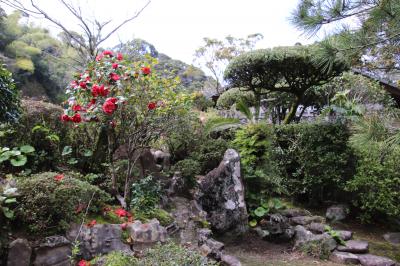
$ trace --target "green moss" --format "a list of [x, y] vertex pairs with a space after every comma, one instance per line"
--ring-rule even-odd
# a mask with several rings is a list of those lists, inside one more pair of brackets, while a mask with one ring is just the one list
[[379, 242], [369, 241], [369, 245], [370, 253], [375, 255], [387, 257], [397, 261], [398, 262], [400, 262], [400, 246], [396, 246], [386, 242]]

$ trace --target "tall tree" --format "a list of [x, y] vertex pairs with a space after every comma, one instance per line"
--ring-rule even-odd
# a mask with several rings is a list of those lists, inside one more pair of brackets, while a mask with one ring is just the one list
[[228, 36], [221, 40], [210, 38], [207, 37], [203, 38], [204, 44], [195, 51], [195, 57], [194, 61], [201, 67], [204, 67], [209, 70], [215, 80], [215, 85], [214, 90], [219, 96], [223, 91], [223, 73], [230, 60], [235, 57], [247, 51], [254, 49], [256, 43], [264, 37], [261, 34], [257, 33], [249, 35], [245, 38], [237, 38], [230, 36]]
[[346, 64], [339, 60], [335, 60], [331, 68], [328, 72], [321, 68], [319, 57], [315, 55], [320, 48], [314, 45], [312, 46], [278, 47], [271, 49], [263, 49], [250, 52], [241, 55], [233, 59], [228, 66], [225, 72], [225, 78], [229, 85], [233, 87], [240, 87], [253, 92], [258, 103], [256, 107], [256, 117], [258, 116], [262, 97], [270, 92], [286, 93], [291, 95], [291, 105], [283, 123], [288, 124], [294, 120], [299, 105], [306, 105], [310, 101], [309, 97], [312, 87], [324, 84], [339, 74], [346, 69]]
[[98, 53], [101, 45], [117, 31], [125, 25], [139, 16], [142, 11], [150, 4], [151, 0], [148, 0], [145, 5], [133, 14], [110, 28], [112, 20], [101, 21], [96, 18], [93, 19], [84, 14], [81, 7], [66, 0], [58, 0], [59, 4], [71, 18], [76, 20], [82, 31], [78, 33], [67, 27], [65, 23], [46, 11], [45, 10], [45, 4], [39, 4], [37, 0], [22, 1], [20, 0], [0, 0], [0, 2], [11, 7], [24, 12], [25, 14], [46, 19], [61, 29], [64, 34], [64, 39], [69, 41], [69, 44], [79, 51], [80, 56], [83, 60], [83, 64], [94, 60]]
[[301, 0], [296, 9], [293, 11], [291, 19], [294, 25], [296, 26], [307, 34], [312, 35], [323, 29], [328, 25], [333, 26], [337, 29], [323, 43], [325, 47], [323, 51], [326, 65], [329, 67], [334, 57], [340, 56], [356, 66], [366, 66], [370, 69], [389, 71], [395, 69], [400, 69], [400, 64], [399, 60], [400, 54], [400, 1], [396, 0]]

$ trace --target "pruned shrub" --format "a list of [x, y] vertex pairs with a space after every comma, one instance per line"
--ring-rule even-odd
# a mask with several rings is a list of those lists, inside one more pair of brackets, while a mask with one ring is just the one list
[[45, 172], [18, 180], [18, 188], [20, 193], [18, 214], [25, 225], [27, 225], [30, 231], [35, 234], [53, 234], [65, 230], [70, 222], [78, 220], [90, 203], [89, 212], [98, 212], [106, 202], [110, 200], [110, 196], [106, 193], [95, 186], [83, 181], [77, 179], [71, 174], [59, 174], [52, 172]]
[[248, 106], [254, 106], [256, 103], [255, 97], [253, 92], [249, 91], [247, 91], [243, 88], [233, 88], [228, 90], [221, 94], [217, 101], [216, 107], [218, 108], [227, 109], [231, 108], [231, 106], [238, 103], [242, 101], [243, 102]]
[[188, 187], [193, 187], [195, 183], [195, 175], [197, 175], [201, 173], [201, 165], [198, 161], [191, 159], [186, 159], [179, 161], [173, 166], [173, 170], [181, 172], [181, 174], [185, 181]]

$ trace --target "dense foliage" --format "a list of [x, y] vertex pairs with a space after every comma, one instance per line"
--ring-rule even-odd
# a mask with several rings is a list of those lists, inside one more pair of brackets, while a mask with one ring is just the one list
[[18, 214], [23, 224], [27, 226], [32, 233], [50, 235], [65, 230], [71, 221], [78, 221], [81, 216], [88, 207], [90, 212], [99, 212], [105, 203], [110, 200], [109, 195], [95, 186], [89, 184], [76, 178], [71, 174], [59, 174], [52, 172], [45, 172], [18, 180], [18, 188], [21, 195], [19, 199]]
[[278, 92], [290, 95], [291, 99], [289, 111], [286, 115], [284, 122], [285, 124], [292, 122], [296, 115], [297, 108], [301, 105], [308, 107], [312, 98], [307, 97], [307, 92], [315, 86], [321, 85], [329, 81], [346, 69], [346, 65], [341, 60], [336, 60], [333, 65], [326, 69], [321, 66], [321, 59], [315, 55], [316, 51], [320, 48], [316, 45], [304, 46], [299, 45], [291, 47], [278, 47], [270, 49], [263, 49], [243, 54], [233, 59], [228, 66], [225, 72], [224, 76], [229, 85], [235, 87], [240, 87], [254, 93], [256, 101], [256, 117], [258, 119], [261, 97], [269, 92]]
[[237, 104], [242, 101], [247, 105], [250, 106], [254, 106], [256, 105], [255, 100], [254, 93], [250, 91], [246, 91], [242, 89], [238, 88], [233, 88], [226, 91], [221, 94], [217, 101], [216, 107], [218, 108], [229, 109], [232, 105]]
[[19, 116], [19, 94], [15, 86], [14, 81], [12, 78], [12, 74], [6, 69], [4, 65], [0, 65], [0, 123], [9, 122], [15, 122]]

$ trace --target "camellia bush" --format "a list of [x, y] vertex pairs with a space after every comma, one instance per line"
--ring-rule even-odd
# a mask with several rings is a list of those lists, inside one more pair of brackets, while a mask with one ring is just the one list
[[[149, 57], [144, 61], [132, 62], [125, 60], [122, 54], [109, 51], [105, 51], [97, 56], [95, 61], [88, 64], [86, 70], [82, 73], [77, 74], [66, 90], [68, 97], [68, 106], [61, 117], [63, 121], [73, 123], [79, 127], [87, 123], [96, 123], [100, 129], [106, 127], [108, 139], [108, 151], [110, 160], [112, 184], [112, 192], [119, 200], [124, 208], [126, 205], [126, 201], [129, 196], [130, 187], [132, 183], [134, 170], [139, 162], [138, 155], [154, 141], [165, 136], [166, 130], [171, 128], [178, 117], [187, 113], [191, 106], [192, 96], [187, 94], [179, 93], [179, 79], [166, 79], [153, 71], [156, 60]], [[112, 155], [117, 148], [123, 146], [128, 160], [123, 195], [117, 191], [116, 174]]]

